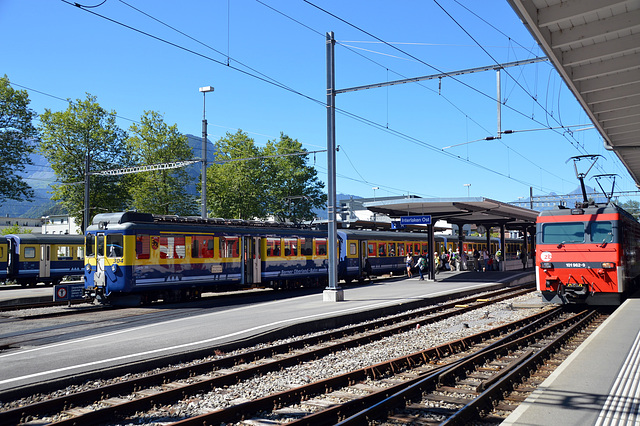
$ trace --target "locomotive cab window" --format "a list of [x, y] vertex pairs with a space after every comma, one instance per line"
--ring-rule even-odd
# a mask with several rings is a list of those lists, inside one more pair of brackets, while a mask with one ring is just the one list
[[604, 243], [614, 242], [613, 237], [613, 228], [611, 222], [591, 222], [589, 228], [591, 242], [599, 244]]
[[575, 243], [583, 243], [584, 241], [585, 227], [583, 222], [562, 222], [560, 223], [549, 223], [543, 224], [542, 231], [542, 243], [546, 244]]
[[102, 257], [105, 255], [104, 250], [104, 234], [97, 234], [96, 239], [96, 250], [97, 256]]
[[91, 257], [95, 256], [95, 236], [92, 234], [88, 234], [86, 235], [85, 244], [85, 250], [87, 257]]
[[123, 257], [123, 234], [109, 234], [106, 239], [107, 247], [107, 256], [110, 258]]

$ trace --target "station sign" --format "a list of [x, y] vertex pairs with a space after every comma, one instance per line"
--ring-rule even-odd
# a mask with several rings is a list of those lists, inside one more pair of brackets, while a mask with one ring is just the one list
[[431, 215], [423, 215], [421, 216], [408, 216], [400, 217], [400, 223], [403, 225], [429, 225], [432, 223], [432, 219]]
[[83, 299], [84, 293], [84, 283], [75, 283], [73, 284], [66, 284], [56, 285], [54, 288], [54, 301], [64, 301], [79, 300]]

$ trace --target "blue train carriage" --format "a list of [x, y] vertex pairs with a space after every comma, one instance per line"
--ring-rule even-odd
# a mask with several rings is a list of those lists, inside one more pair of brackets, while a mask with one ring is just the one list
[[315, 285], [325, 283], [328, 269], [326, 234], [319, 231], [272, 226], [260, 222], [172, 217], [164, 217], [135, 212], [98, 214], [87, 231], [86, 240], [85, 292], [90, 297], [103, 302], [130, 304], [146, 303], [155, 300], [186, 300], [199, 297], [203, 291], [217, 290], [227, 286], [266, 286], [276, 288]]
[[415, 261], [420, 253], [429, 253], [427, 233], [410, 233], [383, 231], [355, 230], [342, 230], [337, 233], [340, 245], [339, 277], [348, 283], [355, 279], [361, 280], [366, 276], [376, 276], [396, 273], [400, 274], [406, 272], [406, 266], [405, 262], [407, 254], [411, 253]]
[[84, 237], [80, 235], [48, 234], [10, 234], [5, 236], [7, 244], [6, 249], [7, 253], [6, 262], [7, 279], [12, 280], [24, 286], [33, 285], [40, 283], [51, 285], [59, 284], [66, 276], [81, 276], [83, 272], [84, 258]]
[[0, 282], [5, 282], [7, 278], [8, 260], [8, 242], [5, 238], [0, 241]]

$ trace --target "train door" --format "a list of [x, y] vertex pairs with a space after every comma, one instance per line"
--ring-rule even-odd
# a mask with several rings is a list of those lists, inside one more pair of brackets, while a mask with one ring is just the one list
[[40, 247], [39, 278], [45, 278], [50, 276], [51, 258], [51, 245], [41, 244]]
[[360, 254], [359, 271], [359, 275], [361, 278], [364, 274], [365, 270], [364, 271], [365, 266], [368, 256], [368, 242], [367, 240], [363, 240], [361, 241], [360, 250]]
[[259, 246], [260, 248], [260, 237], [244, 237], [243, 242], [243, 275], [242, 284], [259, 284], [261, 280], [260, 253]]
[[105, 265], [105, 249], [104, 245], [105, 241], [105, 237], [104, 233], [96, 233], [96, 245], [95, 249], [96, 257], [96, 271], [94, 277], [94, 285], [97, 287], [104, 287], [106, 282]]

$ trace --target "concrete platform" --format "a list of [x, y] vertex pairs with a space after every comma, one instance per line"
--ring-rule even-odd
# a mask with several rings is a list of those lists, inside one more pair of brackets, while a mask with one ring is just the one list
[[561, 365], [540, 387], [505, 420], [501, 425], [536, 426], [561, 425], [565, 426], [610, 425], [640, 425], [640, 299], [636, 296], [625, 302], [570, 356]]

